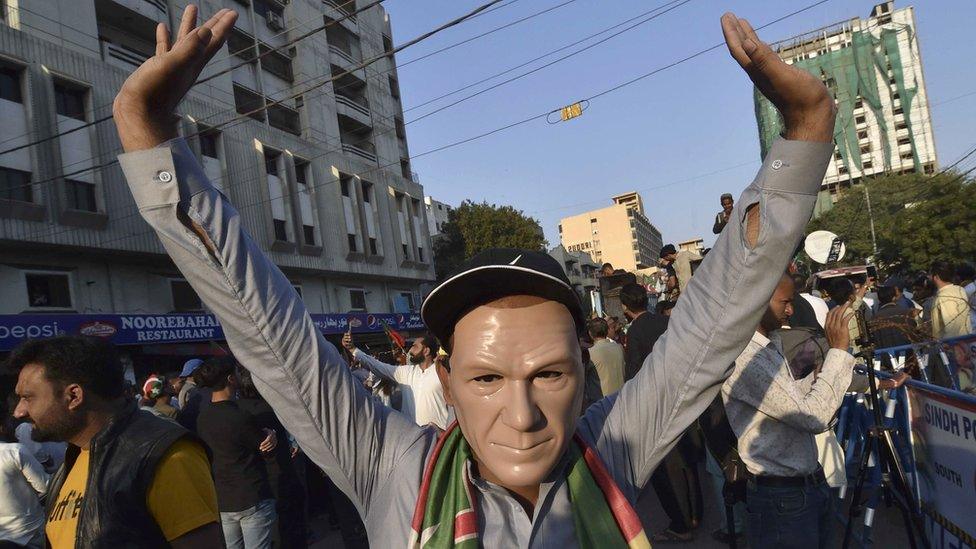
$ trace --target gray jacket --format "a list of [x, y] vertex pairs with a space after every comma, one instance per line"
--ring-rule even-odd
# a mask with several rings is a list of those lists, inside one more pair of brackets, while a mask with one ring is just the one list
[[[252, 372], [256, 386], [306, 453], [356, 505], [367, 527], [373, 548], [405, 547], [424, 466], [436, 435], [399, 413], [375, 403], [351, 375], [338, 351], [319, 333], [292, 285], [244, 230], [241, 216], [222, 193], [212, 186], [186, 143], [178, 138], [155, 149], [121, 155], [120, 161], [141, 214], [157, 233], [170, 256], [209, 309], [218, 316], [234, 356]], [[809, 218], [834, 145], [780, 140], [771, 149], [758, 175], [736, 204], [734, 224], [730, 222], [674, 309], [668, 331], [658, 342], [638, 375], [615, 394], [592, 405], [579, 420], [579, 432], [598, 452], [623, 493], [634, 503], [656, 465], [715, 397], [733, 362], [748, 342]], [[480, 532], [485, 547], [578, 548], [564, 471], [561, 465], [542, 486], [532, 518], [504, 489], [476, 480]], [[759, 202], [762, 225], [757, 246], [748, 248], [744, 234], [744, 207]], [[217, 251], [213, 256], [199, 238], [180, 221], [180, 213], [200, 226]]]

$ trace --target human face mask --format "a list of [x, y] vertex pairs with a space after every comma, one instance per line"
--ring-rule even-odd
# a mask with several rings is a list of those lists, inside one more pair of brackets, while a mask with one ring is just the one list
[[571, 440], [582, 403], [583, 371], [575, 324], [567, 308], [556, 302], [528, 296], [511, 296], [477, 307], [460, 318], [454, 330], [450, 372], [441, 372], [446, 398], [455, 408], [459, 425], [476, 458], [480, 475], [487, 480], [513, 490], [539, 486], [554, 468]]

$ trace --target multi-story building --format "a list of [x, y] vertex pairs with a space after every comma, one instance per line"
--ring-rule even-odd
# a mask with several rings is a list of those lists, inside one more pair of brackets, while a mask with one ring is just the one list
[[[180, 106], [180, 129], [212, 180], [241, 213], [244, 227], [293, 283], [312, 313], [383, 312], [407, 313], [419, 309], [420, 287], [435, 278], [423, 189], [411, 171], [394, 56], [384, 57], [363, 69], [351, 70], [363, 61], [393, 49], [390, 20], [380, 5], [355, 14], [356, 1], [310, 0], [202, 0], [201, 20], [227, 6], [241, 14], [229, 39]], [[165, 313], [199, 311], [202, 305], [138, 213], [118, 165], [107, 165], [121, 150], [113, 123], [100, 121], [110, 113], [114, 95], [128, 75], [154, 52], [154, 29], [160, 21], [176, 29], [187, 0], [0, 0], [0, 117], [0, 297], [0, 314], [59, 313]], [[298, 38], [325, 24], [324, 31]]]
[[563, 268], [572, 286], [579, 296], [584, 309], [584, 313], [588, 315], [592, 308], [592, 293], [599, 288], [598, 274], [600, 265], [593, 261], [589, 253], [580, 251], [576, 252], [570, 252], [562, 245], [557, 245], [548, 251], [549, 255], [558, 261]]
[[570, 252], [584, 252], [589, 254], [596, 263], [611, 263], [615, 268], [633, 272], [656, 264], [662, 243], [661, 232], [647, 219], [640, 195], [634, 191], [612, 197], [613, 205], [562, 219], [559, 226], [561, 244]]
[[704, 251], [704, 242], [702, 238], [696, 238], [698, 237], [679, 242], [677, 247], [679, 251], [687, 251], [701, 255]]
[[449, 214], [452, 209], [450, 205], [436, 200], [429, 196], [425, 196], [424, 201], [426, 209], [429, 234], [433, 240], [443, 232], [443, 226], [448, 222]]
[[[783, 60], [821, 78], [834, 96], [838, 111], [835, 132], [836, 151], [823, 180], [823, 191], [829, 193], [831, 200], [822, 200], [818, 209], [837, 200], [837, 192], [867, 177], [883, 173], [935, 173], [938, 163], [913, 7], [895, 9], [893, 0], [875, 5], [868, 18], [856, 17], [779, 42], [771, 45]], [[782, 119], [771, 103], [756, 91], [756, 110], [763, 157], [783, 128]]]

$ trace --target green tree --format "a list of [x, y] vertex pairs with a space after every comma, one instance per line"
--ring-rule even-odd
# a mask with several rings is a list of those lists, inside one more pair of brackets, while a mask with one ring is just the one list
[[976, 257], [976, 239], [970, 238], [976, 229], [976, 183], [963, 174], [949, 173], [935, 176], [915, 174], [887, 175], [867, 179], [857, 186], [845, 190], [833, 209], [808, 224], [808, 232], [822, 229], [837, 233], [847, 246], [847, 253], [842, 263], [847, 265], [862, 264], [872, 255], [871, 230], [863, 184], [869, 193], [874, 221], [878, 253], [875, 259], [878, 265], [889, 271], [927, 269], [934, 260], [971, 261]]
[[435, 269], [440, 280], [455, 270], [466, 259], [486, 249], [493, 248], [518, 248], [544, 251], [547, 243], [540, 229], [539, 222], [511, 206], [500, 206], [486, 202], [478, 203], [466, 200], [458, 207], [450, 211], [448, 221], [443, 225], [442, 234], [434, 244]]

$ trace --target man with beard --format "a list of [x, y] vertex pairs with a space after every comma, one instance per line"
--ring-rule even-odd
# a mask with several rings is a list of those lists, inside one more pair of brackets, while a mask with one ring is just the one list
[[[828, 161], [833, 153], [834, 101], [818, 77], [786, 64], [760, 40], [748, 22], [726, 13], [721, 23], [731, 55], [782, 114], [785, 134], [770, 147], [758, 176], [742, 193], [730, 221], [674, 310], [667, 330], [638, 374], [615, 394], [594, 403], [581, 417], [584, 377], [579, 336], [585, 324], [580, 300], [560, 264], [545, 253], [531, 250], [485, 250], [429, 293], [420, 312], [430, 331], [447, 345], [451, 363], [437, 370], [447, 401], [458, 417], [441, 436], [374, 402], [347, 369], [338, 350], [325, 339], [287, 278], [244, 229], [246, 222], [227, 198], [211, 184], [194, 154], [176, 130], [174, 111], [233, 28], [237, 14], [222, 9], [199, 29], [191, 6], [172, 45], [164, 25], [157, 29], [156, 54], [130, 76], [115, 99], [114, 118], [126, 154], [119, 159], [140, 214], [156, 232], [169, 256], [220, 322], [234, 356], [251, 372], [256, 386], [306, 452], [353, 501], [363, 518], [373, 547], [649, 547], [648, 539], [632, 506], [657, 464], [715, 397], [734, 360], [745, 347], [811, 215]], [[725, 96], [727, 85], [715, 85], [713, 93]]]
[[443, 431], [447, 428], [451, 417], [437, 373], [435, 362], [440, 345], [432, 334], [427, 334], [414, 340], [407, 351], [408, 365], [393, 365], [382, 362], [356, 347], [350, 332], [343, 335], [342, 344], [359, 363], [377, 375], [400, 384], [402, 398], [400, 411], [414, 420], [416, 424], [421, 426], [432, 425]]
[[65, 336], [25, 342], [12, 352], [8, 364], [18, 373], [16, 417], [33, 421], [35, 441], [66, 441], [68, 445], [64, 463], [53, 477], [48, 489], [46, 535], [52, 549], [123, 547], [155, 547], [194, 548], [215, 547], [222, 544], [215, 493], [208, 457], [201, 442], [177, 424], [140, 411], [124, 394], [123, 368], [110, 344], [95, 338]]

